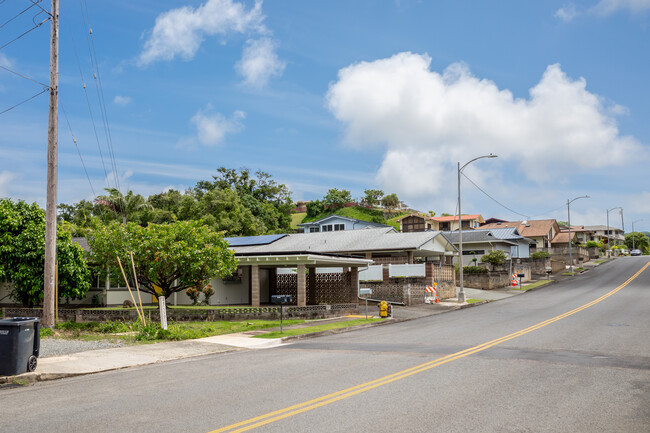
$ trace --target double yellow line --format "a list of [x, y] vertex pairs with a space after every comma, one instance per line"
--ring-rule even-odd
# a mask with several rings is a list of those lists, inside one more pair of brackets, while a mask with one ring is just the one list
[[598, 298], [586, 304], [565, 313], [503, 337], [451, 354], [387, 376], [311, 400], [279, 410], [271, 412], [215, 430], [209, 433], [231, 432], [229, 433], [243, 432], [299, 414], [354, 396], [425, 371], [450, 362], [482, 351], [531, 332], [551, 324], [588, 308], [606, 299], [621, 290], [642, 273], [650, 264], [646, 263], [640, 270], [618, 287]]

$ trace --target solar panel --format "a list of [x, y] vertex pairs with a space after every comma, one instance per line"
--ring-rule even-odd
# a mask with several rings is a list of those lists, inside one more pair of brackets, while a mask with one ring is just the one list
[[230, 237], [224, 238], [229, 244], [230, 247], [242, 246], [267, 245], [272, 243], [288, 235], [286, 234], [275, 234], [271, 235], [250, 236], [236, 237]]

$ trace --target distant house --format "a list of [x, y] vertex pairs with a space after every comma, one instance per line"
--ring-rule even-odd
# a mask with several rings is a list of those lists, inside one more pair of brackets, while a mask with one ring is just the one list
[[[585, 241], [595, 241], [599, 242], [608, 238], [608, 235], [612, 241], [612, 245], [616, 245], [621, 244], [625, 242], [625, 232], [618, 228], [611, 226], [610, 225], [608, 234], [608, 227], [605, 225], [595, 225], [591, 226], [582, 226], [585, 233], [582, 237], [578, 234], [580, 239], [588, 239]], [[579, 231], [576, 232], [579, 233], [581, 232]]]
[[353, 218], [337, 215], [331, 215], [312, 222], [298, 224], [303, 233], [310, 233], [336, 231], [356, 230], [368, 228], [382, 228], [391, 227], [384, 224], [361, 220]]
[[481, 226], [481, 229], [516, 228], [520, 235], [531, 240], [530, 249], [542, 248], [551, 248], [551, 243], [557, 234], [560, 233], [560, 228], [555, 219], [546, 219], [544, 220], [536, 220], [492, 223]]
[[[484, 255], [491, 251], [500, 250], [505, 252], [508, 259], [513, 258], [529, 258], [529, 246], [532, 241], [520, 235], [517, 228], [513, 228], [486, 229], [482, 229], [463, 231], [463, 255], [465, 265], [474, 258], [479, 259]], [[459, 248], [459, 231], [443, 233], [455, 247]]]
[[[420, 214], [410, 214], [399, 219], [401, 231], [405, 233], [412, 232], [418, 232], [430, 230], [449, 231], [458, 230], [458, 216], [452, 216], [432, 217]], [[477, 229], [484, 221], [480, 214], [474, 215], [462, 215], [461, 218], [463, 230]]]
[[[567, 231], [563, 231], [557, 234], [551, 242], [552, 247], [559, 248], [569, 248], [569, 234], [568, 229]], [[572, 243], [575, 244], [576, 241], [578, 241], [577, 233], [571, 230], [570, 238]]]

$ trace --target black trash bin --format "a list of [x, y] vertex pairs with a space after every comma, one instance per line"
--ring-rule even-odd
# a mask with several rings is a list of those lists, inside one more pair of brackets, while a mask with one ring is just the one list
[[31, 317], [15, 317], [13, 318], [0, 320], [0, 376], [6, 376], [22, 374], [28, 371], [32, 372], [36, 369], [37, 359], [39, 355], [40, 341], [40, 319]]

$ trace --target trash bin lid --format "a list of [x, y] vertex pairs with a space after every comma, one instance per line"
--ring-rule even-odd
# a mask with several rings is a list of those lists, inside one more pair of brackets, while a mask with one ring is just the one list
[[12, 317], [14, 318], [0, 319], [0, 325], [5, 326], [19, 326], [23, 325], [27, 323], [33, 323], [40, 322], [40, 318], [30, 317]]

